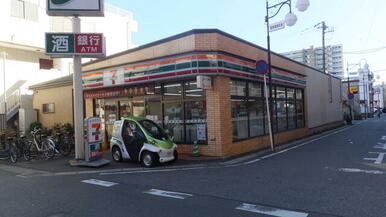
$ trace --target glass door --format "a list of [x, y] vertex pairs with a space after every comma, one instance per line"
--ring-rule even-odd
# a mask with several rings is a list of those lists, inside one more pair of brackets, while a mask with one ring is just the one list
[[132, 116], [132, 105], [131, 105], [132, 103], [128, 100], [120, 100], [119, 103], [119, 118], [125, 117], [129, 117]]
[[119, 119], [118, 114], [118, 101], [116, 100], [105, 100], [105, 111], [106, 135], [108, 143], [110, 141], [113, 130], [114, 122]]

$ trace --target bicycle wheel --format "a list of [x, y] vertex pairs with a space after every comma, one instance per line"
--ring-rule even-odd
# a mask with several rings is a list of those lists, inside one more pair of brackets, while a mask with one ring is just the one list
[[55, 155], [55, 146], [53, 142], [48, 139], [46, 139], [42, 141], [42, 145], [43, 155], [44, 159], [48, 160], [52, 159]]
[[29, 161], [31, 160], [31, 154], [32, 142], [30, 141], [26, 142], [23, 143], [22, 153], [24, 160]]
[[9, 149], [9, 159], [11, 163], [16, 163], [17, 161], [18, 156], [17, 155], [17, 149], [15, 145], [15, 143], [11, 143], [13, 144], [10, 144]]
[[70, 139], [68, 135], [63, 135], [60, 140], [61, 140], [61, 143], [59, 145], [59, 152], [64, 156], [68, 156], [70, 154], [71, 150], [70, 143]]

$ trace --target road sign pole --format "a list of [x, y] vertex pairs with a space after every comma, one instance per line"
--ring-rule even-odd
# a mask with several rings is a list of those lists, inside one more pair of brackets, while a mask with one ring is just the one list
[[271, 120], [270, 109], [268, 97], [267, 89], [266, 74], [264, 74], [264, 90], [266, 103], [267, 113], [268, 122], [269, 134], [270, 140], [271, 150], [274, 151], [274, 142], [272, 130], [271, 124], [272, 126]]
[[[82, 83], [81, 56], [73, 56], [73, 87], [74, 104], [73, 108], [74, 120], [75, 144], [75, 159], [85, 159], [84, 150], [84, 139], [83, 118], [84, 120], [83, 111], [83, 96]], [[80, 33], [80, 17], [73, 17], [72, 21], [73, 29], [73, 33]]]

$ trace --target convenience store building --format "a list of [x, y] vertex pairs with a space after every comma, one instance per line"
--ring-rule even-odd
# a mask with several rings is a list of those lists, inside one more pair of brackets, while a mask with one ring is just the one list
[[[198, 141], [201, 153], [208, 156], [225, 157], [269, 147], [269, 142], [262, 76], [256, 73], [255, 66], [257, 60], [266, 60], [267, 54], [266, 49], [216, 29], [205, 29], [190, 31], [94, 61], [83, 65], [83, 81], [86, 116], [98, 116], [102, 118], [105, 133], [106, 143], [110, 137], [114, 121], [126, 116], [144, 116], [160, 124], [170, 132], [182, 153], [191, 153], [193, 141]], [[279, 55], [272, 54], [272, 68], [274, 107], [274, 118], [273, 123], [276, 143], [283, 143], [307, 136], [316, 132], [338, 126], [343, 124], [341, 100], [341, 80]], [[211, 81], [208, 89], [197, 88], [197, 79], [199, 75], [209, 76]]]

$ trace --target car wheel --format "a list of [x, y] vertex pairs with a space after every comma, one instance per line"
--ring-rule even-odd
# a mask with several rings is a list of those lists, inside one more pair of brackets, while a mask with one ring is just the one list
[[172, 162], [176, 162], [178, 159], [178, 154], [177, 150], [174, 150], [173, 157], [174, 155], [174, 158]]
[[112, 149], [112, 156], [113, 160], [117, 162], [121, 162], [122, 160], [122, 155], [120, 149], [116, 146], [115, 145]]
[[157, 162], [157, 158], [155, 154], [147, 151], [143, 153], [141, 157], [141, 163], [144, 167], [148, 167], [149, 168], [155, 166], [155, 165]]

